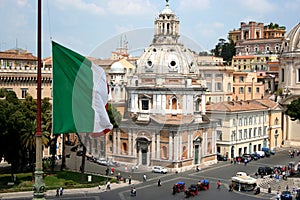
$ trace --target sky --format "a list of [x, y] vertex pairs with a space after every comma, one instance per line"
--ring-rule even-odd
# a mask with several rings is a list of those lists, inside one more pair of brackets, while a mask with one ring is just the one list
[[[42, 57], [45, 58], [51, 56], [51, 39], [85, 56], [92, 56], [98, 58], [108, 58], [109, 54], [127, 41], [130, 55], [139, 55], [143, 49], [150, 45], [154, 32], [154, 21], [160, 12], [165, 8], [166, 0], [42, 0]], [[214, 48], [220, 38], [227, 39], [229, 31], [240, 28], [240, 23], [243, 22], [249, 23], [249, 21], [261, 22], [266, 25], [272, 22], [286, 27], [287, 33], [296, 25], [300, 22], [300, 0], [186, 0], [169, 0], [170, 8], [177, 16], [180, 20], [180, 28], [181, 42], [196, 52], [207, 51]], [[16, 48], [25, 49], [37, 56], [37, 0], [0, 0], [0, 18], [1, 16], [0, 47], [0, 51]]]

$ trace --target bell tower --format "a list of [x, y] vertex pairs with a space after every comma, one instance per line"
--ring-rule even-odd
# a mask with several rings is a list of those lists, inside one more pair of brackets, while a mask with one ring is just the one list
[[178, 42], [178, 39], [180, 35], [179, 33], [180, 31], [180, 21], [169, 7], [169, 0], [166, 0], [166, 5], [164, 10], [162, 10], [158, 17], [155, 20], [155, 32], [154, 36], [153, 43], [164, 44], [173, 44]]

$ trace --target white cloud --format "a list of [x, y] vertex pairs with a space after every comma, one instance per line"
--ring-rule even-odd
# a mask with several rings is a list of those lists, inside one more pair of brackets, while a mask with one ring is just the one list
[[95, 3], [90, 3], [86, 2], [83, 0], [55, 0], [55, 1], [53, 4], [62, 10], [73, 10], [75, 7], [75, 10], [83, 11], [87, 11], [87, 15], [89, 13], [96, 15], [101, 15], [105, 14], [105, 10], [100, 6]]
[[153, 16], [153, 14], [155, 11], [156, 13], [155, 8], [149, 1], [150, 0], [122, 0], [124, 1], [116, 0], [110, 0], [107, 5], [111, 13], [119, 15], [143, 15], [151, 13]]

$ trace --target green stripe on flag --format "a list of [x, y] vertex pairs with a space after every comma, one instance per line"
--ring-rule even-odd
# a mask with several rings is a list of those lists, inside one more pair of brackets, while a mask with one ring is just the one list
[[55, 42], [52, 42], [53, 72], [53, 134], [84, 132], [93, 132], [94, 124], [94, 111], [92, 108], [93, 74], [91, 69], [92, 63], [83, 56]]

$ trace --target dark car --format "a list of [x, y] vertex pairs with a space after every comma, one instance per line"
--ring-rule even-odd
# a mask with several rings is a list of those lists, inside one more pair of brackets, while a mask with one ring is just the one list
[[283, 200], [292, 200], [292, 195], [290, 191], [283, 191], [281, 194], [280, 199]]
[[227, 157], [225, 156], [224, 156], [217, 154], [217, 160], [220, 161], [227, 161]]
[[238, 162], [243, 163], [245, 159], [245, 158], [241, 156], [237, 156], [236, 158], [235, 156], [236, 162], [237, 162], [240, 163]]
[[252, 160], [252, 158], [250, 154], [244, 154], [241, 156], [245, 159], [244, 160], [246, 159], [248, 162]]
[[261, 175], [268, 175], [273, 174], [273, 169], [270, 167], [265, 166], [263, 167], [259, 167], [258, 170], [258, 174]]
[[255, 153], [251, 154], [250, 155], [252, 160], [256, 160], [260, 159], [260, 156], [257, 154], [253, 154]]

